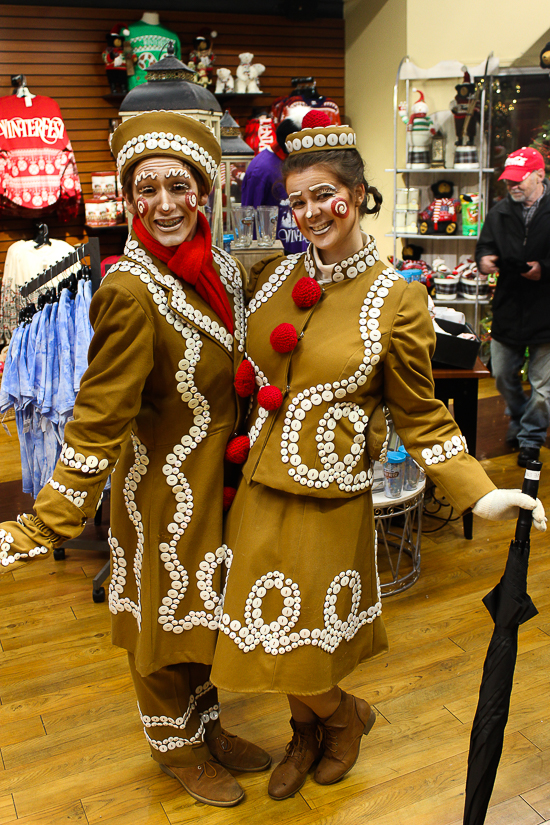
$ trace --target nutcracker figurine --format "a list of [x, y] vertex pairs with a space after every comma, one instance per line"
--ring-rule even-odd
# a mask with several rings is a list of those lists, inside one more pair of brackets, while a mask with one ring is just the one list
[[457, 93], [450, 106], [455, 122], [455, 129], [457, 138], [454, 164], [455, 168], [476, 168], [479, 164], [477, 149], [474, 144], [477, 125], [480, 119], [480, 102], [479, 95], [480, 91], [471, 80], [467, 67], [463, 66], [464, 75], [463, 81], [455, 87]]

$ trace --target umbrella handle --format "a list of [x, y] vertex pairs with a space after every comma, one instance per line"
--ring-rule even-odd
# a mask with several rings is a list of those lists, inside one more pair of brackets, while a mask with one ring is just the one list
[[[542, 465], [541, 461], [528, 461], [527, 464], [522, 487], [522, 492], [536, 499], [538, 491], [540, 476]], [[520, 508], [519, 515], [516, 526], [515, 541], [524, 541], [528, 539], [532, 521], [532, 511]]]

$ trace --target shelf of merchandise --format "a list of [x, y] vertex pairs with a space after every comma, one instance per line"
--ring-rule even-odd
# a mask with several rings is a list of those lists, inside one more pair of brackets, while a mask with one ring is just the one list
[[[477, 176], [477, 190], [480, 194], [479, 211], [480, 218], [485, 212], [485, 206], [488, 200], [488, 177], [495, 170], [487, 165], [491, 129], [492, 77], [498, 70], [498, 60], [491, 55], [486, 59], [485, 70], [480, 73], [488, 79], [481, 87], [480, 104], [479, 143], [479, 164], [470, 168], [442, 167], [423, 169], [410, 168], [398, 165], [398, 130], [402, 122], [398, 112], [399, 86], [401, 81], [405, 81], [405, 90], [406, 112], [410, 111], [409, 100], [411, 82], [462, 78], [462, 63], [445, 62], [426, 70], [420, 69], [406, 56], [400, 61], [395, 80], [393, 101], [394, 113], [394, 150], [393, 167], [385, 171], [393, 175], [394, 191], [394, 212], [397, 199], [398, 175], [403, 175], [405, 188], [417, 185], [418, 176], [425, 175], [430, 176], [451, 174], [456, 175], [459, 181], [461, 175]], [[394, 239], [393, 248], [394, 261], [398, 259], [397, 252], [397, 239], [404, 238], [416, 243], [420, 239], [434, 241], [477, 241], [482, 224], [479, 220], [477, 235], [449, 235], [409, 233], [394, 230], [385, 235]], [[455, 299], [452, 303], [463, 303], [474, 306], [474, 329], [479, 330], [479, 307], [490, 302], [476, 295], [475, 300], [463, 299]], [[469, 69], [472, 80], [480, 77], [479, 66], [474, 69]], [[487, 89], [489, 93], [488, 119], [486, 115]], [[468, 252], [472, 253], [472, 247], [468, 244]], [[457, 263], [460, 253], [457, 246]], [[446, 302], [437, 300], [438, 305]], [[413, 175], [414, 182], [410, 183]]]
[[[437, 167], [424, 169], [406, 168], [397, 168], [399, 169], [389, 168], [385, 169], [386, 172], [395, 173], [408, 174], [412, 173], [431, 174], [458, 173], [472, 173], [479, 172], [479, 165], [471, 168], [443, 167]], [[481, 169], [482, 174], [486, 174], [494, 172], [494, 168], [486, 167]]]
[[413, 239], [417, 238], [437, 240], [472, 240], [477, 241], [478, 237], [477, 235], [471, 235], [467, 236], [458, 234], [442, 235], [444, 234], [428, 234], [414, 233], [392, 232], [387, 232], [384, 236], [389, 237]]

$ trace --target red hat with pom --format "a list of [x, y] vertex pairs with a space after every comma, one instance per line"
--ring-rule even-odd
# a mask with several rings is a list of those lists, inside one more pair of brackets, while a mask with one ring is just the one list
[[329, 116], [324, 112], [312, 109], [303, 117], [302, 128], [299, 132], [292, 133], [287, 137], [286, 145], [289, 155], [295, 155], [299, 153], [355, 148], [356, 138], [354, 130], [346, 125], [340, 126], [332, 125]]

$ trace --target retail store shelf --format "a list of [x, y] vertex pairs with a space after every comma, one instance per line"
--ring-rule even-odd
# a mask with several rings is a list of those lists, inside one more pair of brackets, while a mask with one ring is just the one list
[[[418, 169], [416, 168], [399, 168], [396, 170], [392, 168], [388, 168], [384, 171], [392, 173], [396, 172], [399, 173], [408, 174], [412, 173], [417, 174], [433, 174], [456, 173], [479, 173], [479, 167], [473, 167], [469, 169], [452, 167], [450, 168], [445, 168], [441, 167], [439, 168]], [[494, 173], [494, 168], [482, 168], [482, 173]]]
[[416, 238], [440, 240], [472, 240], [477, 241], [477, 236], [466, 236], [458, 234], [451, 235], [435, 234], [431, 234], [391, 232], [385, 234], [386, 237], [390, 237], [405, 238]]

